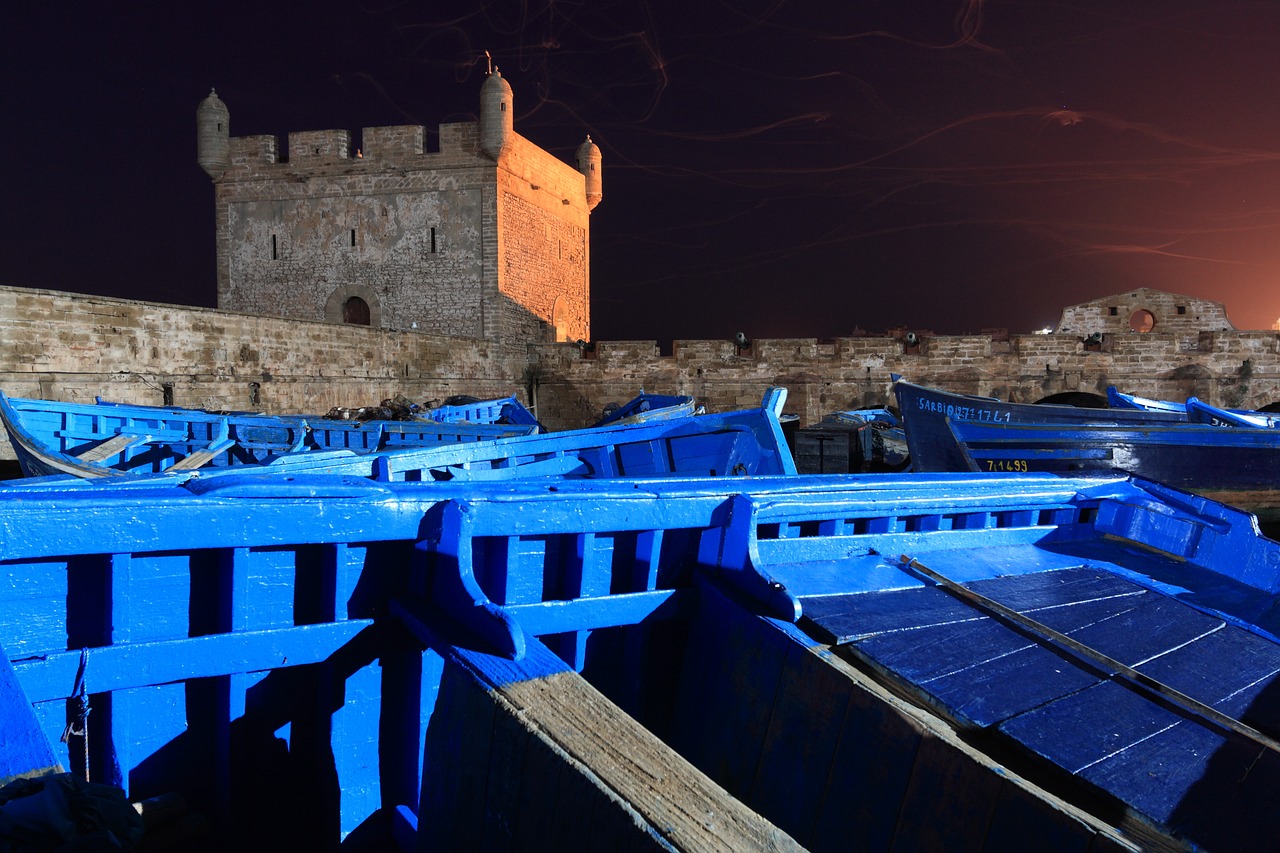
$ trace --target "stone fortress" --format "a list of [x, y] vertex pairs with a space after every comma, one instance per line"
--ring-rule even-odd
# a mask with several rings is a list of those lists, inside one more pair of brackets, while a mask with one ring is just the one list
[[286, 158], [275, 136], [230, 137], [228, 107], [212, 92], [197, 109], [198, 162], [212, 178], [215, 190], [218, 308], [311, 321], [343, 322], [499, 341], [590, 340], [588, 215], [601, 199], [600, 150], [587, 138], [578, 149], [575, 169], [514, 132], [512, 87], [495, 71], [488, 76], [480, 91], [480, 122], [441, 125], [438, 151], [424, 151], [425, 131], [419, 126], [364, 128], [361, 148], [353, 152], [347, 130], [329, 130], [289, 133]]
[[589, 216], [602, 197], [600, 150], [587, 137], [570, 166], [514, 132], [511, 87], [495, 71], [480, 88], [480, 121], [443, 125], [437, 151], [427, 151], [423, 127], [365, 128], [354, 152], [347, 130], [290, 132], [285, 151], [273, 136], [231, 137], [229, 108], [212, 93], [197, 109], [198, 161], [213, 181], [216, 216], [218, 310], [0, 286], [0, 388], [10, 395], [91, 402], [97, 396], [124, 402], [303, 413], [370, 404], [399, 393], [422, 403], [460, 393], [483, 397], [519, 394], [550, 429], [573, 428], [593, 422], [607, 403], [626, 401], [640, 391], [693, 395], [710, 410], [754, 407], [770, 384], [789, 388], [787, 410], [808, 426], [834, 410], [890, 403], [891, 374], [952, 390], [1031, 402], [1104, 394], [1107, 384], [1146, 396], [1180, 400], [1192, 394], [1217, 405], [1257, 407], [1280, 401], [1280, 332], [1235, 330], [1220, 303], [1144, 288], [1066, 307], [1057, 326], [1044, 334], [1010, 335], [1005, 329], [953, 337], [902, 328], [883, 336], [853, 335], [823, 342], [812, 338], [676, 341], [668, 356], [652, 341], [591, 341]]

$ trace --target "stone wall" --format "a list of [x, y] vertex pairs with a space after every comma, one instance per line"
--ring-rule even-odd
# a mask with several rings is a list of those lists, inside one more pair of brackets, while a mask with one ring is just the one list
[[532, 346], [540, 415], [545, 423], [569, 427], [592, 423], [607, 403], [628, 401], [639, 392], [692, 395], [711, 411], [758, 405], [765, 388], [779, 384], [790, 391], [785, 411], [798, 415], [805, 426], [836, 410], [892, 404], [892, 375], [954, 391], [1033, 403], [1059, 394], [1080, 393], [1104, 396], [1108, 384], [1138, 395], [1181, 401], [1192, 395], [1216, 405], [1255, 408], [1280, 401], [1280, 335], [1270, 331], [1232, 331], [1228, 332], [1112, 334], [1096, 346], [1077, 335], [924, 336], [914, 348], [901, 339], [885, 337], [841, 338], [827, 344], [811, 339], [757, 340], [744, 349], [729, 341], [678, 341], [671, 356], [661, 356], [656, 342], [596, 342], [590, 351], [569, 344]]
[[1099, 342], [1077, 334], [922, 336], [913, 346], [903, 337], [851, 337], [823, 343], [809, 338], [758, 340], [743, 348], [728, 340], [679, 341], [668, 357], [651, 341], [597, 342], [589, 346], [547, 343], [504, 348], [490, 342], [395, 330], [289, 320], [245, 314], [0, 286], [0, 388], [14, 396], [89, 402], [98, 396], [122, 402], [162, 404], [167, 385], [175, 405], [285, 413], [322, 413], [334, 406], [369, 405], [400, 392], [419, 403], [462, 393], [486, 398], [519, 394], [551, 429], [582, 427], [595, 421], [609, 402], [625, 402], [640, 392], [689, 394], [713, 412], [757, 406], [767, 387], [778, 384], [790, 390], [786, 409], [808, 426], [834, 410], [891, 403], [892, 374], [955, 391], [1032, 402], [1063, 393], [1104, 394], [1108, 384], [1148, 397], [1181, 400], [1193, 395], [1217, 405], [1257, 408], [1280, 401], [1280, 334], [1272, 331], [1168, 331], [1109, 333]]
[[261, 136], [231, 139], [232, 166], [215, 181], [219, 268], [219, 307], [230, 310], [307, 320], [341, 322], [344, 301], [354, 296], [367, 302], [375, 326], [484, 338], [485, 299], [496, 290], [496, 281], [485, 282], [485, 220], [493, 221], [493, 165], [479, 153], [476, 125], [469, 123], [442, 126], [440, 152], [423, 152], [423, 128], [371, 128], [364, 131], [372, 146], [354, 158], [346, 131], [314, 131], [289, 134], [289, 161], [278, 160], [274, 138], [267, 144]]
[[546, 339], [565, 341], [589, 340], [589, 212], [583, 174], [514, 133], [499, 163], [498, 181], [499, 287], [504, 303], [517, 309], [504, 312], [504, 326], [499, 332], [501, 340], [540, 341]]
[[[0, 287], [0, 389], [13, 396], [91, 403], [98, 395], [113, 401], [161, 405], [168, 387], [174, 405], [215, 409], [256, 410], [271, 413], [323, 413], [333, 407], [371, 405], [399, 393], [419, 402], [461, 394], [483, 397], [508, 396], [522, 388], [527, 354], [483, 341], [363, 327], [304, 322], [230, 312], [77, 295], [48, 291]], [[6, 442], [0, 449], [0, 458], [14, 458]]]

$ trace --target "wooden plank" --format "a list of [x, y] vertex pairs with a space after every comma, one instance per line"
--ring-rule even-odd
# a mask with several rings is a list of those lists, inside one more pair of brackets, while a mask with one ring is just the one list
[[867, 850], [888, 850], [895, 832], [898, 815], [910, 778], [915, 754], [925, 729], [921, 723], [890, 702], [868, 690], [838, 661], [823, 659], [827, 666], [847, 679], [851, 687], [849, 702], [839, 728], [839, 738], [812, 831], [805, 843], [813, 851], [843, 851], [849, 849], [851, 839], [858, 839], [858, 846]]
[[447, 850], [478, 849], [483, 829], [485, 793], [488, 772], [491, 735], [497, 710], [488, 693], [455, 659], [446, 664], [437, 703], [426, 732], [419, 813], [419, 850]]
[[[495, 714], [489, 751], [488, 780], [485, 790], [484, 811], [479, 849], [487, 851], [521, 850], [516, 820], [520, 814], [522, 793], [536, 799], [546, 795], [545, 791], [526, 791], [522, 772], [526, 765], [526, 754], [531, 738], [530, 731], [511, 715], [499, 713]], [[538, 782], [545, 784], [545, 778]]]
[[151, 435], [125, 434], [121, 433], [110, 438], [101, 444], [74, 455], [80, 461], [88, 463], [96, 463], [120, 453], [134, 444], [145, 443], [151, 440]]
[[[92, 649], [91, 654], [94, 691], [112, 691], [198, 678], [293, 666], [320, 661], [374, 623], [371, 619], [270, 630], [208, 635], [175, 640], [129, 643]], [[68, 698], [81, 655], [77, 650], [18, 660], [13, 668], [34, 703]]]
[[807, 847], [823, 800], [852, 689], [850, 682], [820, 658], [793, 644], [786, 658], [750, 796], [746, 801]]
[[[594, 780], [596, 807], [634, 811], [638, 831], [679, 849], [720, 850], [800, 850], [789, 836], [732, 797], [681, 756], [621, 711], [577, 674], [563, 671], [549, 676], [508, 683], [494, 691], [538, 737], [546, 738]], [[539, 643], [531, 643], [529, 658], [545, 661], [551, 654]], [[560, 799], [565, 801], [567, 792], [561, 782]]]
[[[927, 577], [967, 603], [1022, 632], [1034, 637], [1047, 648], [1058, 649], [1083, 666], [1099, 667], [1111, 676], [1136, 685], [1163, 703], [1173, 703], [1179, 708], [1250, 739], [1271, 750], [1280, 753], [1280, 742], [1252, 728], [1206, 703], [1174, 688], [1127, 664], [1122, 658], [1129, 654], [1128, 647], [1131, 643], [1131, 634], [1124, 632], [1117, 657], [1085, 644], [1030, 617], [953, 581], [915, 560], [904, 556], [902, 560], [906, 567]], [[1188, 608], [1174, 617], [1180, 622], [1186, 619], [1204, 621], [1203, 615]], [[1162, 651], [1168, 647], [1162, 644], [1156, 648]], [[1115, 630], [1106, 632], [1114, 639]]]
[[708, 586], [700, 586], [698, 612], [692, 621], [673, 723], [672, 742], [683, 755], [736, 796], [746, 796], [754, 781], [788, 648], [783, 640], [761, 632], [754, 622], [756, 618]]
[[925, 732], [916, 753], [910, 781], [905, 794], [891, 849], [904, 851], [945, 850], [954, 853], [983, 850], [1002, 782], [1002, 778], [930, 732]]
[[985, 850], [1022, 850], [1034, 848], [1039, 853], [1087, 853], [1096, 837], [1092, 829], [1048, 799], [1031, 795], [1025, 788], [1012, 784], [1002, 784], [985, 841]]
[[42, 730], [32, 706], [14, 672], [4, 649], [0, 645], [0, 787], [17, 778], [62, 772], [63, 768], [55, 757], [49, 740]]
[[1001, 729], [1035, 752], [1099, 788], [1108, 791], [1130, 807], [1138, 818], [1212, 849], [1258, 849], [1269, 846], [1280, 833], [1280, 815], [1274, 808], [1274, 793], [1280, 783], [1280, 756], [1237, 734], [1211, 728], [1206, 722], [1158, 705], [1120, 684], [1106, 683], [1003, 724]]

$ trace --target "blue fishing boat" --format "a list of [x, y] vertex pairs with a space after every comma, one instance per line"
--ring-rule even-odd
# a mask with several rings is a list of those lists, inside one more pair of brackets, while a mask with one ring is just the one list
[[1185, 413], [1188, 421], [1228, 426], [1242, 426], [1248, 428], [1273, 428], [1280, 424], [1280, 415], [1273, 412], [1261, 410], [1227, 409], [1210, 405], [1192, 396], [1183, 403], [1156, 400], [1123, 393], [1112, 387], [1108, 387], [1108, 400], [1114, 408]]
[[1014, 424], [956, 420], [949, 424], [955, 456], [964, 464], [947, 470], [1002, 471], [1012, 472], [1045, 471], [1068, 475], [1108, 474], [1117, 470], [1134, 473], [1253, 512], [1265, 523], [1280, 522], [1280, 434], [1273, 430], [1226, 427], [1194, 423], [1146, 425], [1121, 425], [1102, 423], [1046, 424]]
[[[256, 465], [198, 469], [182, 468], [136, 477], [149, 483], [200, 478], [206, 481], [241, 472], [286, 477], [310, 474], [354, 476], [383, 481], [513, 480], [540, 477], [606, 478], [652, 476], [740, 477], [796, 474], [796, 468], [779, 421], [787, 390], [773, 387], [765, 392], [760, 408], [636, 424], [518, 436], [504, 439], [400, 448], [366, 453], [343, 450], [284, 453]], [[64, 476], [54, 478], [61, 488], [74, 489], [85, 484], [70, 482], [76, 478]], [[32, 485], [45, 487], [48, 478], [40, 478]]]
[[665, 395], [645, 393], [642, 389], [638, 396], [624, 404], [607, 406], [604, 414], [592, 427], [642, 423], [658, 420], [690, 416], [701, 412], [697, 409], [694, 397], [681, 395]]
[[1109, 407], [1117, 409], [1128, 409], [1144, 411], [1160, 411], [1176, 413], [1184, 413], [1186, 409], [1185, 404], [1148, 398], [1121, 392], [1113, 386], [1108, 386], [1107, 391], [1107, 398]]
[[898, 380], [893, 386], [904, 427], [913, 469], [920, 471], [965, 471], [972, 467], [959, 449], [948, 424], [961, 421], [979, 423], [1025, 425], [1113, 424], [1118, 426], [1179, 423], [1187, 420], [1186, 411], [1159, 411], [1117, 408], [1082, 408], [1053, 404], [1030, 404], [1010, 403], [994, 398], [953, 393]]
[[541, 426], [534, 414], [515, 396], [507, 397], [484, 400], [468, 397], [453, 397], [446, 400], [445, 404], [416, 412], [417, 417], [442, 423], [510, 424], [535, 426], [535, 431], [541, 430]]
[[405, 447], [472, 442], [535, 432], [535, 425], [438, 423], [418, 421], [337, 421], [290, 416], [276, 417], [245, 413], [216, 413], [174, 407], [86, 404], [15, 398], [0, 394], [0, 418], [25, 476], [61, 474], [92, 478], [173, 470], [188, 470], [259, 464], [276, 457], [312, 451], [342, 449], [362, 453]]
[[24, 775], [60, 769], [119, 787], [132, 802], [178, 795], [194, 819], [185, 843], [219, 849], [601, 849], [831, 849], [1019, 848], [1029, 840], [1054, 849], [1263, 849], [1276, 838], [1278, 615], [1280, 544], [1260, 537], [1244, 513], [1142, 480], [970, 474], [391, 484], [336, 476], [101, 483], [77, 491], [0, 488], [0, 638], [12, 675], [0, 709], [34, 735]]

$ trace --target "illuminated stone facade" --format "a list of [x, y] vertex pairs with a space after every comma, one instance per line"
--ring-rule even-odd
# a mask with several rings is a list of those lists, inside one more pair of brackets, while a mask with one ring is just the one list
[[599, 149], [581, 172], [516, 134], [510, 125], [510, 87], [495, 73], [482, 91], [482, 121], [441, 125], [437, 150], [427, 150], [426, 132], [418, 126], [364, 128], [358, 150], [345, 129], [289, 133], [286, 156], [275, 136], [230, 137], [227, 107], [212, 94], [198, 110], [199, 159], [215, 186], [218, 306], [227, 310], [310, 321], [352, 323], [480, 339], [519, 348], [530, 342], [590, 339], [589, 214], [599, 199]]

